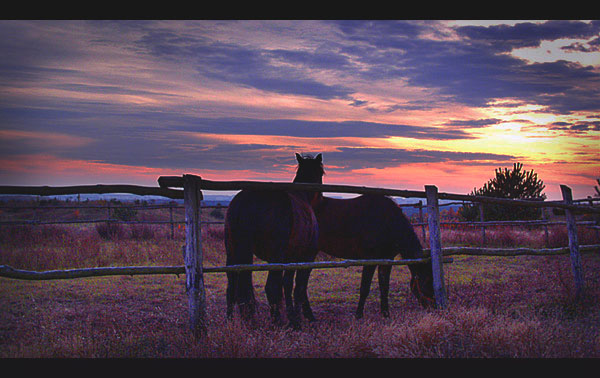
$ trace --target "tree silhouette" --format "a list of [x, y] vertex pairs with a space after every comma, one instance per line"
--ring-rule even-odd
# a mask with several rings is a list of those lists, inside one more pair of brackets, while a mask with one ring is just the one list
[[[474, 188], [470, 195], [503, 198], [533, 200], [546, 200], [546, 195], [542, 193], [545, 186], [542, 181], [538, 179], [537, 174], [533, 170], [529, 171], [522, 170], [523, 165], [520, 163], [515, 163], [512, 170], [505, 168], [499, 168], [495, 170], [495, 177], [489, 180], [482, 188], [478, 189]], [[542, 213], [540, 209], [527, 207], [486, 204], [484, 206], [484, 216], [485, 220], [499, 220], [538, 219]], [[459, 215], [464, 219], [468, 221], [474, 221], [479, 219], [479, 213], [478, 204], [465, 204], [459, 211]]]

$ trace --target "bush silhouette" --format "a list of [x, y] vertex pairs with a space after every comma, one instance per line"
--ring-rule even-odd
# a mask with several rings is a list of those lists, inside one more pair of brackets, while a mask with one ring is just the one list
[[[546, 195], [542, 193], [545, 186], [534, 171], [522, 171], [522, 163], [515, 163], [512, 170], [505, 168], [503, 170], [499, 168], [495, 170], [495, 177], [489, 180], [482, 188], [473, 190], [469, 195], [514, 199], [537, 200], [546, 200]], [[528, 207], [484, 204], [484, 217], [486, 221], [491, 220], [525, 220], [538, 219], [541, 215], [541, 209]], [[479, 209], [477, 204], [465, 204], [459, 210], [459, 214], [464, 220], [471, 221], [479, 220]]]

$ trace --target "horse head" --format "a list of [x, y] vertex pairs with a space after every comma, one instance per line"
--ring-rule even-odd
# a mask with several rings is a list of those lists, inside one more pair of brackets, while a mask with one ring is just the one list
[[435, 308], [435, 301], [433, 285], [433, 276], [431, 266], [431, 262], [415, 265], [410, 265], [409, 268], [412, 274], [410, 286], [412, 292], [422, 306], [426, 308]]
[[322, 184], [322, 178], [324, 174], [324, 170], [322, 160], [322, 156], [320, 153], [314, 158], [310, 155], [305, 155], [303, 156], [297, 153], [296, 154], [296, 158], [298, 165], [296, 175], [293, 182], [298, 183], [317, 183]]

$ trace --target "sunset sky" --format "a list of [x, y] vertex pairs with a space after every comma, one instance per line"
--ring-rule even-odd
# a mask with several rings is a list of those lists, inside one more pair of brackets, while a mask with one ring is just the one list
[[600, 172], [600, 21], [425, 21], [241, 20], [34, 21], [2, 20], [0, 30], [0, 185], [35, 185], [132, 184], [156, 186], [158, 176], [192, 173], [211, 180], [292, 181], [296, 169], [295, 153], [322, 153], [326, 172], [324, 183], [424, 190], [424, 185], [436, 185], [441, 192], [466, 194], [493, 178], [495, 168], [512, 167], [516, 161], [538, 173], [549, 199], [561, 199], [559, 184], [569, 184], [576, 199], [593, 195]]

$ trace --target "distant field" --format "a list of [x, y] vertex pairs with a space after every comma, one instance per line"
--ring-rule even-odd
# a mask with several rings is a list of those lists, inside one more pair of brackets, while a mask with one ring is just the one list
[[[187, 327], [187, 300], [183, 276], [112, 277], [49, 281], [24, 281], [0, 278], [0, 357], [487, 357], [600, 357], [600, 250], [581, 255], [586, 287], [584, 298], [578, 303], [573, 302], [573, 285], [568, 256], [530, 257], [488, 257], [454, 256], [454, 263], [443, 265], [450, 306], [446, 311], [424, 311], [408, 291], [409, 272], [405, 266], [393, 268], [390, 292], [391, 319], [380, 317], [377, 282], [375, 278], [363, 320], [353, 319], [360, 281], [360, 268], [314, 270], [309, 285], [309, 297], [318, 322], [304, 325], [301, 331], [271, 326], [264, 289], [266, 272], [254, 272], [254, 283], [260, 310], [254, 324], [245, 324], [236, 317], [228, 321], [225, 316], [225, 273], [205, 274], [209, 324], [207, 339], [200, 341], [192, 339]], [[183, 230], [176, 227], [174, 240], [170, 239], [170, 225], [122, 225], [114, 238], [103, 238], [94, 224], [0, 226], [0, 264], [28, 270], [43, 270], [101, 266], [150, 265], [182, 265]], [[543, 247], [546, 239], [542, 230], [502, 227], [486, 231], [488, 246], [514, 246]], [[225, 265], [222, 225], [205, 227], [203, 234], [205, 266]], [[442, 230], [443, 245], [479, 245], [480, 228], [466, 230], [454, 228]], [[567, 245], [565, 226], [549, 229], [551, 247]], [[579, 229], [581, 244], [599, 243], [595, 230]], [[218, 220], [223, 216], [212, 209], [203, 209], [203, 220]], [[168, 210], [159, 210], [153, 217], [168, 217]], [[320, 254], [320, 260], [331, 258]]]

